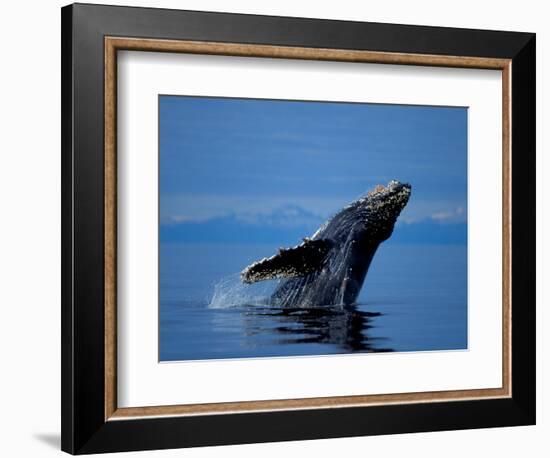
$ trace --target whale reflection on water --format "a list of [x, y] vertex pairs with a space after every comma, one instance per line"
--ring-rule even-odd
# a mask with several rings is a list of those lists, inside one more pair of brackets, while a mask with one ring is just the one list
[[[255, 305], [241, 309], [243, 318], [245, 341], [255, 346], [265, 344], [329, 344], [337, 346], [344, 352], [360, 351], [365, 352], [387, 352], [392, 350], [380, 346], [382, 339], [369, 338], [368, 333], [373, 318], [378, 317], [382, 313], [362, 311], [357, 306], [296, 308], [267, 306], [263, 307]], [[268, 337], [264, 341], [263, 336]]]
[[[219, 280], [215, 285], [213, 294], [207, 306], [212, 314], [210, 324], [212, 330], [221, 329], [225, 331], [236, 328], [240, 334], [238, 338], [240, 348], [251, 350], [267, 356], [283, 356], [289, 354], [338, 354], [356, 352], [385, 352], [393, 350], [384, 346], [387, 340], [381, 337], [374, 338], [370, 336], [368, 331], [382, 314], [363, 304], [342, 305], [296, 306], [280, 306], [272, 304], [270, 298], [280, 285], [282, 280], [272, 280], [250, 284], [242, 283], [239, 274], [232, 274]], [[277, 355], [274, 349], [279, 349]]]
[[[468, 327], [466, 250], [464, 246], [392, 245], [381, 246], [379, 262], [375, 263], [356, 305], [292, 309], [269, 305], [268, 300], [278, 284], [276, 280], [269, 286], [265, 281], [244, 286], [236, 273], [239, 266], [276, 250], [274, 245], [241, 247], [241, 259], [226, 265], [221, 262], [230, 259], [236, 247], [217, 245], [211, 248], [182, 245], [165, 247], [162, 256], [165, 267], [162, 273], [159, 322], [159, 361], [166, 362], [250, 358], [311, 356], [383, 351], [389, 349], [396, 352], [468, 349], [467, 331]], [[210, 252], [216, 253], [207, 264], [209, 275], [193, 271], [188, 265], [202, 253], [206, 264]], [[226, 276], [225, 272], [236, 272], [217, 291], [216, 300], [212, 298], [213, 285]], [[185, 277], [181, 272], [191, 272]]]

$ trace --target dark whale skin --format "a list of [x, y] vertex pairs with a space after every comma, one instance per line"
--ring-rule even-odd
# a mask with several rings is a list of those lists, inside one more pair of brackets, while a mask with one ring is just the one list
[[246, 283], [275, 278], [283, 278], [269, 300], [272, 305], [283, 307], [306, 307], [344, 305], [354, 304], [360, 292], [370, 265], [379, 245], [391, 236], [396, 220], [408, 201], [411, 193], [411, 185], [392, 180], [386, 187], [379, 186], [341, 210], [319, 228], [315, 234], [296, 247], [280, 250], [278, 254], [252, 264], [241, 272], [241, 279]]

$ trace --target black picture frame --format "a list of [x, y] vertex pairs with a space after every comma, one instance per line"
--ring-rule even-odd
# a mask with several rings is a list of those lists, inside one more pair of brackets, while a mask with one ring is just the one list
[[[526, 33], [278, 17], [80, 4], [62, 7], [62, 218], [62, 450], [76, 454], [356, 436], [535, 424], [535, 203], [535, 34]], [[420, 54], [511, 59], [511, 127], [512, 286], [512, 395], [508, 398], [262, 412], [105, 420], [104, 227], [104, 40], [105, 36], [183, 40]]]

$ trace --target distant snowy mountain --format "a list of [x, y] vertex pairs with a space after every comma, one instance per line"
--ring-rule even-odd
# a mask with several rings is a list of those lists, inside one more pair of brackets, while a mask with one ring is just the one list
[[317, 226], [323, 222], [324, 218], [295, 205], [287, 205], [278, 208], [269, 213], [242, 213], [234, 215], [235, 220], [244, 224], [248, 224], [258, 226], [263, 226], [285, 228], [290, 228], [294, 227], [298, 228], [309, 227], [313, 227]]
[[467, 240], [467, 223], [463, 222], [441, 222], [436, 219], [429, 218], [421, 221], [408, 223], [398, 224], [394, 229], [391, 239], [391, 243], [414, 244], [432, 244], [436, 245], [445, 244], [466, 244]]
[[[292, 245], [300, 242], [304, 237], [311, 236], [326, 219], [295, 205], [288, 205], [276, 209], [270, 213], [247, 213], [231, 214], [200, 221], [196, 221], [183, 218], [175, 218], [171, 221], [163, 222], [160, 227], [160, 243], [174, 243], [178, 242], [193, 243], [271, 243], [283, 246]], [[443, 223], [435, 218], [430, 218], [417, 222], [403, 223], [396, 225], [391, 239], [391, 243], [422, 244], [465, 244], [467, 239], [467, 223]]]
[[270, 213], [248, 213], [231, 214], [200, 221], [185, 220], [180, 221], [176, 220], [162, 223], [160, 227], [160, 242], [209, 242], [232, 243], [269, 243], [294, 244], [299, 242], [302, 238], [313, 234], [325, 218], [320, 217], [297, 206], [287, 205], [276, 209]]

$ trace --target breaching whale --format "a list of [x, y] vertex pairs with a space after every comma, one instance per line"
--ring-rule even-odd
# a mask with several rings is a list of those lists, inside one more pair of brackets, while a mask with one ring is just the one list
[[312, 237], [304, 239], [302, 243], [294, 247], [280, 250], [274, 256], [257, 261], [245, 268], [241, 273], [241, 280], [245, 283], [253, 283], [258, 281], [277, 278], [282, 279], [269, 300], [272, 305], [284, 307], [307, 307], [355, 304], [370, 265], [379, 244], [391, 236], [397, 218], [410, 199], [411, 185], [393, 180], [386, 186], [379, 185], [341, 210], [319, 228]]

